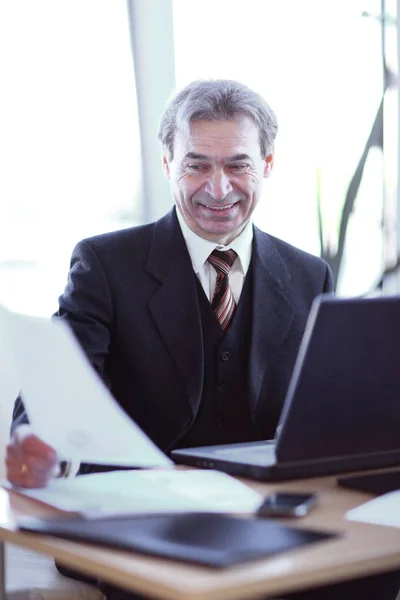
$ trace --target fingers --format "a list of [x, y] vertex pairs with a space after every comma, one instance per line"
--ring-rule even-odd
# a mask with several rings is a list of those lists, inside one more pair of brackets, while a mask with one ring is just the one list
[[19, 449], [15, 450], [12, 446], [8, 446], [6, 458], [7, 476], [8, 480], [14, 485], [22, 487], [35, 488], [45, 487], [52, 478], [56, 476], [58, 468], [58, 462], [56, 458], [42, 457], [35, 455], [31, 455], [26, 451]]
[[56, 452], [54, 449], [32, 433], [30, 426], [24, 425], [16, 429], [7, 448], [6, 456], [7, 478], [13, 485], [22, 487], [35, 488], [45, 487], [51, 479], [57, 475], [58, 468], [58, 460]]

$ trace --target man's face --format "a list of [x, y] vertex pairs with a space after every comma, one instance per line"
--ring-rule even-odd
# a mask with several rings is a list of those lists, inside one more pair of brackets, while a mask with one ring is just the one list
[[163, 166], [165, 174], [170, 181], [171, 190], [177, 207], [190, 229], [200, 237], [227, 245], [241, 233], [251, 216], [260, 198], [263, 178], [269, 177], [273, 163], [273, 153], [263, 158], [261, 154], [258, 129], [249, 117], [244, 116], [235, 120], [227, 121], [194, 121], [191, 125], [190, 133], [187, 137], [178, 131], [175, 137], [174, 157], [171, 162], [163, 155]]

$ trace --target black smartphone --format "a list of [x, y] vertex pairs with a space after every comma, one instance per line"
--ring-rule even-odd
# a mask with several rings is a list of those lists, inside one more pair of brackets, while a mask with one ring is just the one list
[[294, 517], [302, 517], [308, 514], [312, 507], [316, 506], [317, 500], [317, 495], [314, 493], [272, 493], [266, 497], [256, 512], [257, 516], [271, 516]]

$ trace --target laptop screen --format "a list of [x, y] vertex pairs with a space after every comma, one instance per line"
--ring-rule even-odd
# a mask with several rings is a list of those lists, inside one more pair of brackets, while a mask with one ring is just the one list
[[347, 299], [326, 295], [318, 298], [314, 303], [296, 362], [279, 425], [279, 434], [276, 450], [277, 460], [286, 462], [381, 452], [400, 449], [400, 297], [357, 298]]

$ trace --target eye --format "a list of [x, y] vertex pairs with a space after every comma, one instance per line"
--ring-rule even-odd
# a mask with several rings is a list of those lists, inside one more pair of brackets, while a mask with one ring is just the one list
[[200, 173], [205, 172], [209, 169], [209, 165], [201, 163], [193, 163], [187, 165], [188, 170], [194, 173]]
[[234, 172], [237, 173], [245, 172], [248, 168], [248, 164], [240, 163], [234, 163], [230, 165], [229, 164], [229, 169]]

